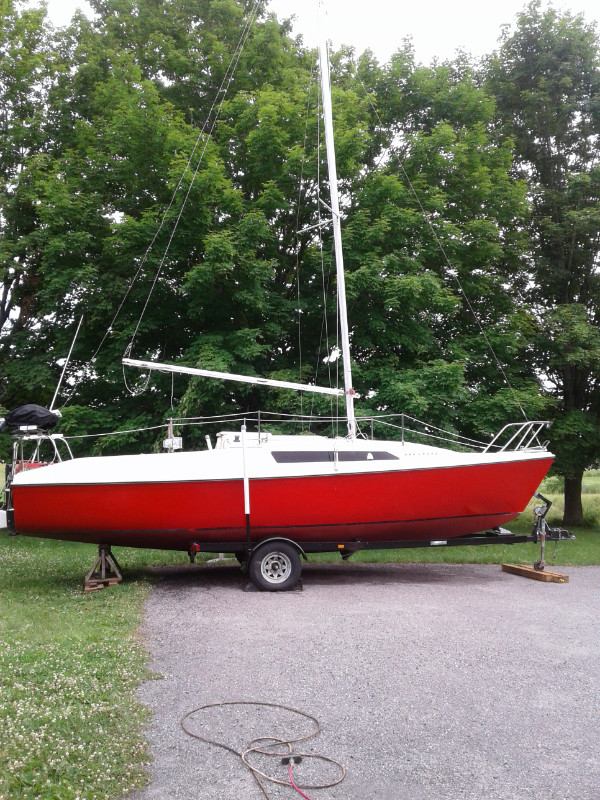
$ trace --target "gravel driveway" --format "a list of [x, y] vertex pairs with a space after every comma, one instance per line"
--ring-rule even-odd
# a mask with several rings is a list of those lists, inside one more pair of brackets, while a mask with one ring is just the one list
[[[219, 702], [261, 701], [293, 707], [319, 718], [322, 733], [297, 749], [324, 754], [343, 763], [348, 770], [344, 781], [333, 788], [306, 791], [311, 798], [357, 800], [600, 800], [600, 680], [599, 611], [600, 567], [568, 568], [569, 584], [547, 584], [502, 573], [499, 566], [461, 565], [340, 565], [304, 565], [303, 590], [280, 594], [242, 591], [246, 582], [233, 565], [164, 568], [148, 602], [144, 630], [153, 658], [151, 668], [164, 676], [141, 687], [139, 696], [155, 713], [147, 732], [154, 758], [151, 786], [133, 796], [138, 800], [260, 800], [264, 797], [251, 775], [233, 754], [187, 736], [180, 727], [180, 718], [193, 708]], [[274, 711], [252, 707], [211, 709], [192, 716], [191, 724], [201, 735], [223, 741], [238, 749], [252, 738], [285, 729], [282, 739], [307, 726]], [[293, 789], [268, 785], [270, 798], [300, 798]], [[298, 781], [310, 766], [294, 768]], [[279, 758], [271, 771], [283, 776]], [[322, 765], [329, 777], [333, 768]]]

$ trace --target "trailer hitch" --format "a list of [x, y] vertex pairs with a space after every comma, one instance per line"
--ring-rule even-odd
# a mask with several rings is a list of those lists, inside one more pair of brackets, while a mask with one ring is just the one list
[[564, 540], [575, 540], [575, 535], [566, 530], [558, 528], [550, 528], [546, 521], [546, 516], [552, 505], [552, 502], [540, 493], [536, 493], [535, 498], [539, 499], [545, 505], [538, 505], [534, 506], [533, 511], [535, 518], [535, 522], [532, 534], [536, 542], [540, 543], [541, 548], [540, 559], [534, 565], [534, 570], [543, 571], [545, 567], [545, 545], [546, 541], [552, 541], [556, 542]]

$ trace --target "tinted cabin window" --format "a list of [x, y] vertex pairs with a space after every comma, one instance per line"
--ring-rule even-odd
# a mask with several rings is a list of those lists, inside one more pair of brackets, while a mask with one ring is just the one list
[[[272, 454], [277, 463], [310, 463], [335, 462], [335, 451], [273, 451]], [[384, 451], [343, 451], [337, 453], [337, 458], [338, 462], [358, 462], [392, 460], [398, 460], [398, 457], [391, 453]]]

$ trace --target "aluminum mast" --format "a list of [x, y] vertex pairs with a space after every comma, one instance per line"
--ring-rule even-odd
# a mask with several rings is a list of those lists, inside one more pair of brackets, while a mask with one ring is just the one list
[[[354, 390], [352, 386], [349, 334], [347, 314], [345, 283], [339, 205], [337, 175], [334, 142], [329, 62], [325, 26], [321, 21], [320, 28], [319, 55], [324, 127], [326, 144], [335, 253], [338, 301], [342, 346], [342, 353], [348, 434], [350, 438], [356, 438], [356, 423], [354, 411]], [[320, 18], [323, 14], [321, 0], [318, 5]]]

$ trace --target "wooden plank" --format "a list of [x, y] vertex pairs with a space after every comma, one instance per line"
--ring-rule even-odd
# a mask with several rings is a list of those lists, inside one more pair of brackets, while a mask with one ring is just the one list
[[121, 581], [119, 578], [113, 577], [98, 579], [86, 579], [84, 582], [84, 593], [94, 592], [110, 586], [118, 585]]
[[569, 582], [569, 577], [564, 574], [552, 571], [546, 569], [542, 570], [536, 570], [533, 566], [508, 564], [502, 564], [502, 571], [505, 572], [545, 582], [564, 583]]

